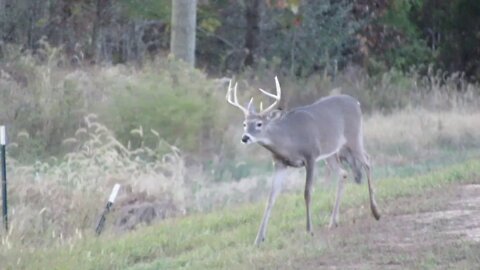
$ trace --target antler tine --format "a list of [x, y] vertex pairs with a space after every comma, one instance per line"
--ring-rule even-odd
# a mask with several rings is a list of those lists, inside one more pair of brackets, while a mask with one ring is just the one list
[[229, 83], [226, 95], [226, 99], [230, 104], [230, 99], [231, 87], [232, 81], [230, 78]]
[[252, 96], [248, 103], [247, 108], [248, 109], [250, 109], [251, 105], [252, 107], [253, 102], [253, 98]]
[[264, 94], [272, 98], [277, 99], [277, 96], [272, 94], [261, 88], [258, 89]]
[[[238, 101], [237, 90], [238, 82], [236, 82], [234, 88], [234, 100], [236, 104], [240, 106], [239, 102]], [[242, 107], [243, 109], [243, 106]]]
[[270, 93], [262, 89], [259, 89], [262, 93], [270, 97], [275, 99], [275, 102], [268, 107], [267, 109], [263, 110], [261, 110], [261, 114], [265, 114], [267, 113], [275, 107], [281, 99], [281, 90], [279, 82], [277, 76], [275, 76], [276, 90], [276, 95]]
[[[238, 83], [236, 82], [234, 87], [232, 88], [232, 80], [230, 80], [226, 97], [227, 101], [228, 102], [232, 105], [240, 109], [241, 109], [244, 114], [248, 114], [248, 110], [239, 104], [237, 94], [237, 89]], [[232, 91], [233, 89], [233, 102], [232, 99]]]

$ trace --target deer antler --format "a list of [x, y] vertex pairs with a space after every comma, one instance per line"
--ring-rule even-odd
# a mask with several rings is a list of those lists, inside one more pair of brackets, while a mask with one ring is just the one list
[[[270, 93], [260, 88], [259, 89], [261, 92], [269, 97], [275, 99], [274, 103], [270, 105], [267, 109], [263, 110], [261, 110], [264, 108], [261, 108], [260, 113], [262, 115], [267, 113], [271, 111], [278, 103], [281, 99], [281, 90], [279, 82], [277, 76], [275, 76], [276, 90], [276, 95]], [[261, 107], [263, 107], [263, 104], [261, 104]]]
[[[230, 80], [226, 97], [227, 101], [232, 105], [242, 110], [242, 111], [246, 116], [249, 112], [249, 110], [239, 104], [237, 96], [237, 89], [238, 83], [235, 83], [235, 85], [233, 89], [232, 86], [232, 80]], [[232, 90], [233, 92], [233, 101], [232, 98]], [[252, 101], [251, 100], [249, 104], [251, 104]]]

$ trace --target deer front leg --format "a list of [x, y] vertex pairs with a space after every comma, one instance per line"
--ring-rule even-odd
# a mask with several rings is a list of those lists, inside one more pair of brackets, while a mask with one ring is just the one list
[[282, 187], [283, 179], [285, 178], [287, 167], [283, 163], [279, 162], [275, 162], [274, 167], [274, 173], [270, 195], [264, 213], [261, 224], [259, 228], [258, 233], [255, 240], [255, 245], [258, 245], [265, 240], [266, 232], [272, 208], [275, 203], [277, 195], [280, 193]]
[[314, 174], [315, 168], [315, 160], [311, 159], [307, 160], [305, 168], [306, 168], [306, 182], [305, 187], [304, 196], [306, 207], [306, 216], [307, 220], [306, 227], [307, 232], [313, 235], [312, 229], [311, 214], [310, 208], [311, 200], [311, 193]]
[[333, 156], [328, 158], [328, 162], [330, 165], [332, 169], [339, 177], [337, 185], [337, 189], [335, 201], [333, 210], [332, 211], [331, 217], [329, 225], [329, 228], [332, 228], [338, 226], [338, 222], [339, 220], [338, 215], [340, 203], [343, 193], [343, 185], [347, 175], [346, 171], [343, 170], [340, 165], [337, 155], [333, 155]]

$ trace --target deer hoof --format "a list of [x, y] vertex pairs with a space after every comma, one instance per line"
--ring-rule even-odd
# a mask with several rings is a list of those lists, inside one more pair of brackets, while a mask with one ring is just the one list
[[338, 222], [334, 221], [331, 221], [328, 227], [328, 229], [333, 229], [338, 227]]

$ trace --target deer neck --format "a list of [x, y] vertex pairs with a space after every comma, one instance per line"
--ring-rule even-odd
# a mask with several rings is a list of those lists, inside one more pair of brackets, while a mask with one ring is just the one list
[[291, 163], [295, 163], [290, 156], [289, 153], [290, 152], [284, 142], [289, 141], [288, 135], [279, 125], [275, 125], [267, 129], [265, 139], [258, 142], [260, 145], [272, 153], [273, 157], [277, 160], [279, 160], [288, 165], [292, 166]]

